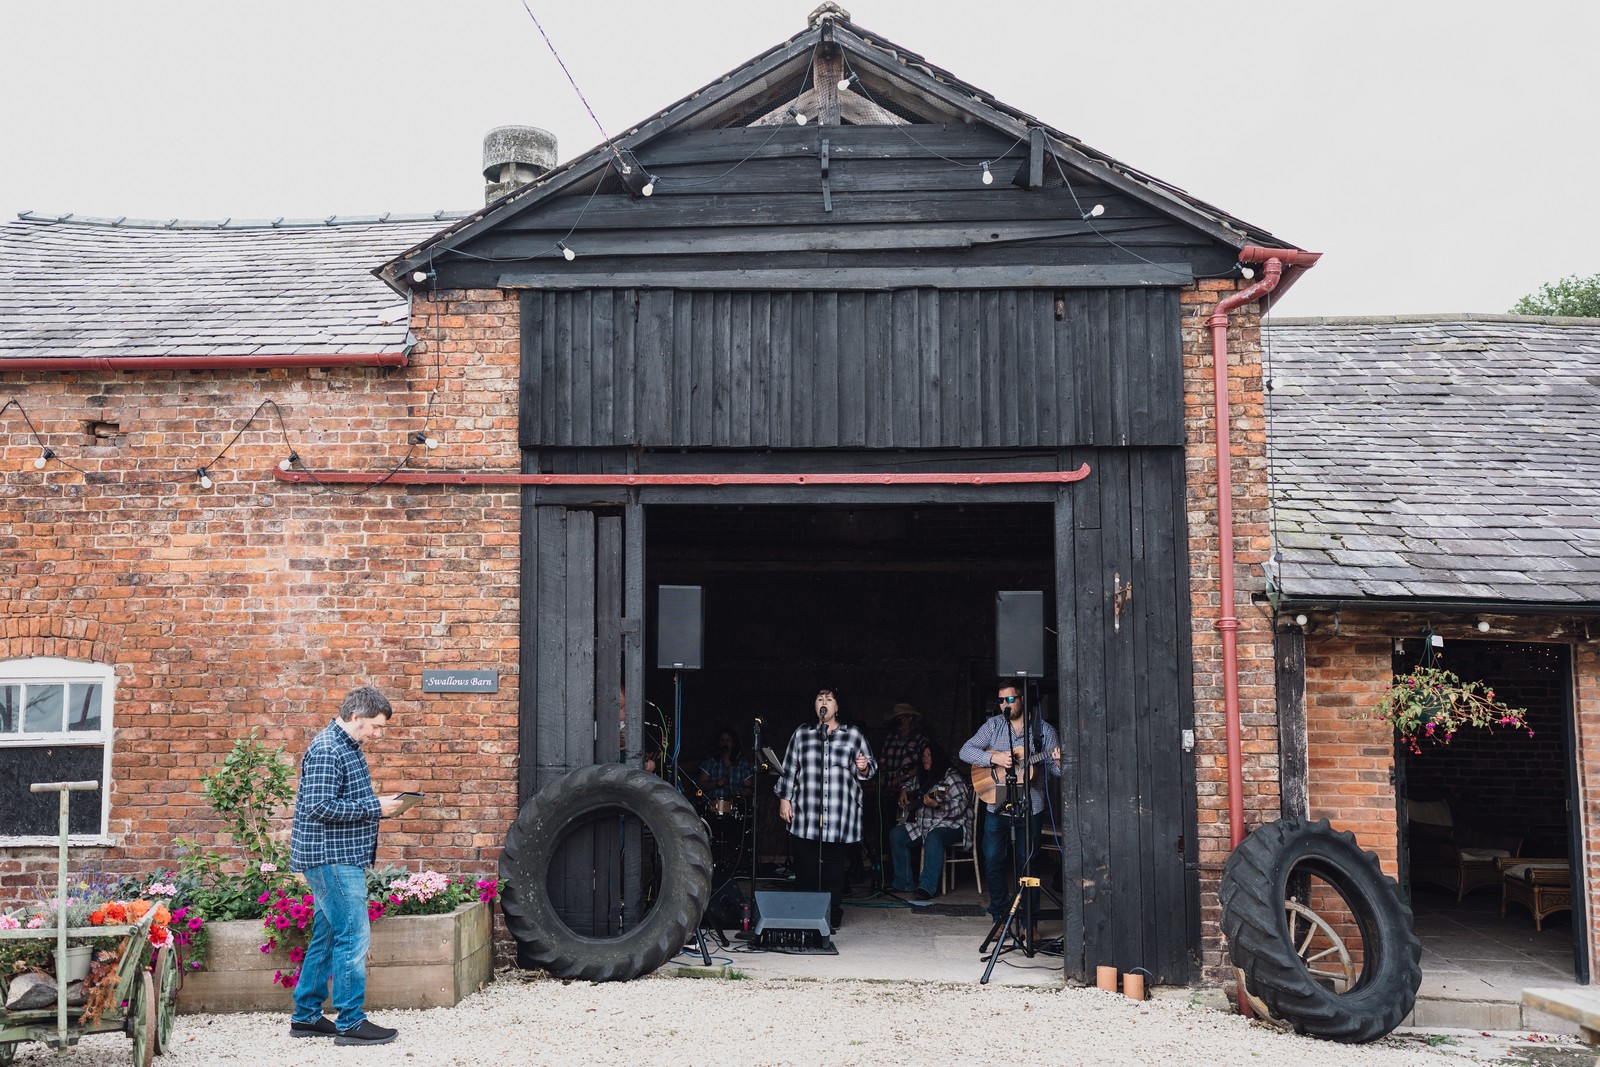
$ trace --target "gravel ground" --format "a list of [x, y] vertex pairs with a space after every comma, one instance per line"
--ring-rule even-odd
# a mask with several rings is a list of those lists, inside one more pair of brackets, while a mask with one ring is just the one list
[[[962, 1060], [979, 1063], [1138, 1065], [1158, 1064], [1433, 1067], [1472, 1063], [1589, 1064], [1594, 1054], [1569, 1040], [1480, 1039], [1475, 1035], [1407, 1035], [1364, 1046], [1343, 1046], [1296, 1036], [1173, 997], [1140, 1003], [1096, 990], [836, 980], [723, 980], [658, 975], [620, 984], [569, 983], [510, 972], [486, 990], [449, 1009], [374, 1013], [374, 1020], [401, 1029], [397, 1042], [377, 1048], [337, 1047], [328, 1039], [290, 1039], [285, 1016], [253, 1015], [180, 1016], [170, 1052], [156, 1061], [158, 1067], [227, 1063], [279, 1065], [359, 1062], [362, 1067], [525, 1064], [818, 1065], [948, 1065]], [[124, 1066], [130, 1062], [130, 1042], [122, 1036], [93, 1036], [60, 1059], [38, 1044], [25, 1045], [16, 1062], [63, 1067]]]

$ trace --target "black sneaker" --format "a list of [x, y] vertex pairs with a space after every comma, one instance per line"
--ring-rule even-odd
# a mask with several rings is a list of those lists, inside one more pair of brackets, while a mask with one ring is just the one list
[[313, 1023], [296, 1021], [291, 1020], [291, 1029], [290, 1036], [294, 1038], [331, 1037], [338, 1035], [338, 1031], [333, 1021], [324, 1016]]
[[915, 892], [915, 896], [918, 901], [933, 901], [934, 895], [926, 890], [919, 887]]
[[396, 1038], [398, 1031], [392, 1028], [383, 1027], [373, 1023], [369, 1020], [364, 1020], [354, 1028], [339, 1031], [335, 1039], [335, 1045], [376, 1045], [388, 1043]]

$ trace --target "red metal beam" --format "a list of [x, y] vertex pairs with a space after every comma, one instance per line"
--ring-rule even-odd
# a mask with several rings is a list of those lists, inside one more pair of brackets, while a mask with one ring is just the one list
[[280, 481], [295, 483], [356, 484], [393, 483], [414, 485], [519, 486], [609, 486], [632, 487], [665, 486], [719, 486], [952, 485], [1057, 484], [1077, 482], [1088, 477], [1091, 468], [1086, 463], [1071, 471], [1013, 472], [873, 473], [789, 473], [767, 474], [702, 473], [666, 474], [520, 474], [499, 472], [406, 470], [389, 473], [378, 471], [334, 471], [274, 470]]

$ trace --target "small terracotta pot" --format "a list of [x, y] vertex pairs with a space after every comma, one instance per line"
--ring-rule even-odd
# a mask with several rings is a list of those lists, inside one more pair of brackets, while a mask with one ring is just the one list
[[1111, 966], [1098, 966], [1096, 972], [1096, 988], [1116, 993], [1118, 985], [1118, 972], [1116, 968]]

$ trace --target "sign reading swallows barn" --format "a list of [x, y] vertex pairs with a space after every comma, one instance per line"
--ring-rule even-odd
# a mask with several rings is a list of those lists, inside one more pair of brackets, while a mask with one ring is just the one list
[[493, 693], [498, 691], [498, 670], [423, 670], [423, 691], [439, 693], [448, 692]]

